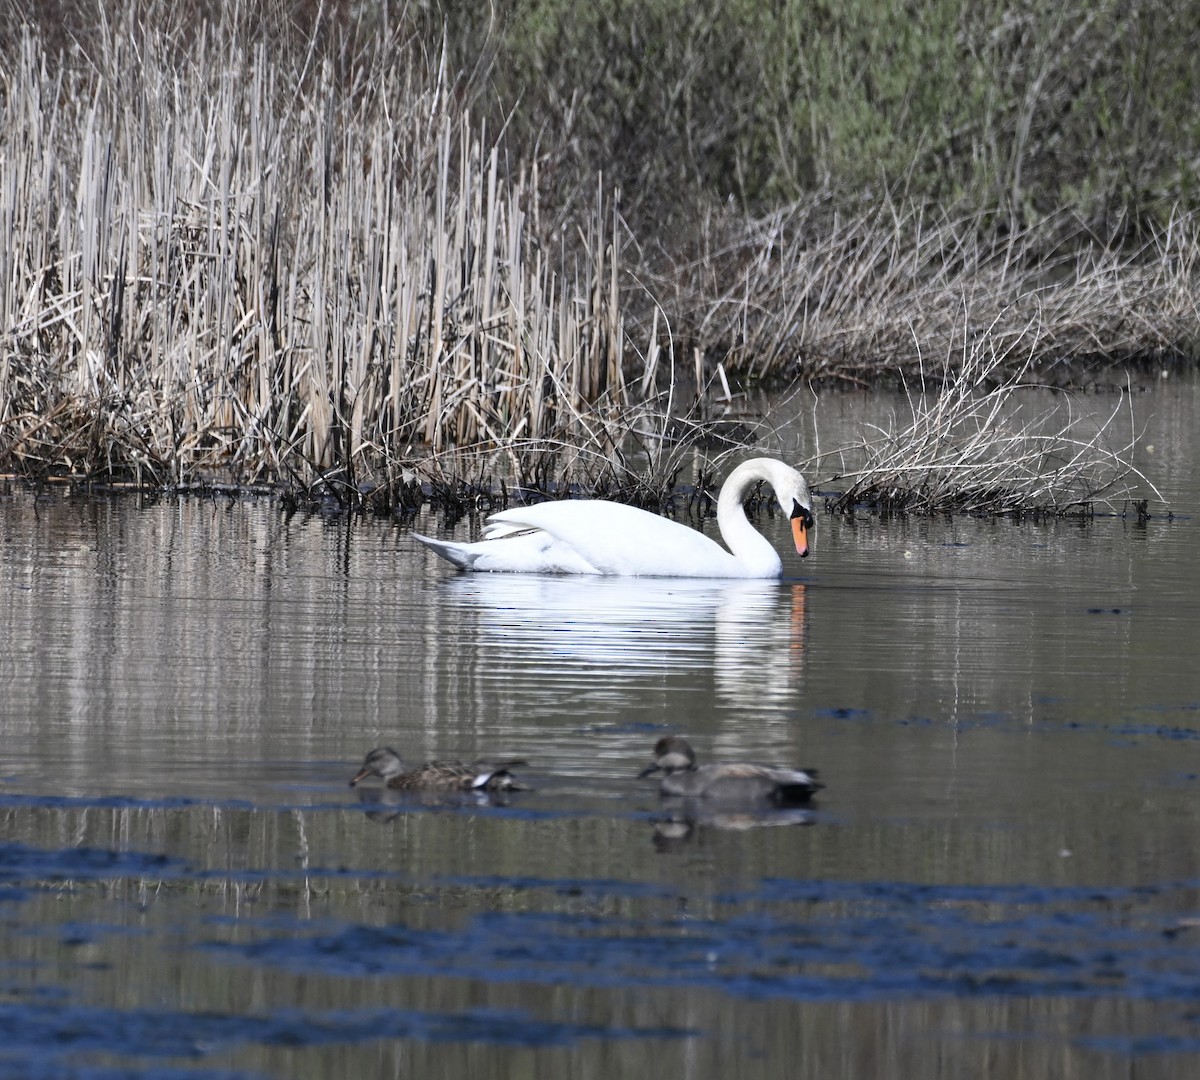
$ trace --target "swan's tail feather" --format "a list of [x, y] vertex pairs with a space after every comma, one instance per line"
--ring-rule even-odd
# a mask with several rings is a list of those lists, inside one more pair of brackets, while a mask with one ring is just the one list
[[466, 545], [432, 538], [413, 532], [411, 535], [438, 555], [460, 569], [471, 569], [479, 554], [470, 551]]

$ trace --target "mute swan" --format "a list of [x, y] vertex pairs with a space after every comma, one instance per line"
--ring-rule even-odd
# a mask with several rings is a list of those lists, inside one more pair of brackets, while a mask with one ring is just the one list
[[467, 765], [458, 761], [437, 761], [428, 763], [406, 771], [403, 761], [396, 752], [386, 747], [378, 747], [367, 753], [362, 769], [350, 780], [350, 786], [354, 786], [367, 777], [373, 775], [383, 778], [387, 788], [400, 790], [483, 791], [487, 792], [526, 790], [508, 771], [510, 767], [526, 764], [522, 761], [487, 762], [479, 761]]
[[659, 792], [664, 795], [736, 801], [768, 800], [781, 805], [807, 802], [817, 790], [824, 786], [816, 780], [815, 770], [786, 768], [749, 764], [725, 763], [697, 766], [694, 750], [685, 739], [675, 736], [660, 738], [654, 748], [654, 761], [638, 775], [645, 777], [659, 771], [664, 773]]
[[808, 555], [808, 530], [813, 527], [811, 496], [804, 478], [795, 470], [778, 460], [759, 458], [746, 461], [732, 471], [719, 492], [717, 526], [730, 551], [694, 529], [643, 510], [603, 500], [562, 500], [503, 510], [487, 518], [482, 541], [458, 544], [413, 533], [413, 537], [462, 570], [700, 578], [777, 578], [783, 575], [782, 561], [770, 542], [748, 522], [742, 503], [749, 489], [760, 480], [771, 484], [781, 509], [790, 519], [796, 551], [801, 558]]

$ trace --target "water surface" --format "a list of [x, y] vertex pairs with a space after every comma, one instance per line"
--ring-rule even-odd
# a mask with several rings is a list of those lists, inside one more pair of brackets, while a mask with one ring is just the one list
[[[1154, 397], [1144, 464], [1177, 515], [1039, 523], [969, 520], [819, 519], [813, 558], [789, 561], [783, 583], [580, 580], [454, 575], [395, 523], [286, 515], [271, 501], [83, 499], [6, 490], [0, 503], [0, 919], [0, 1076], [207, 1077], [680, 1075], [689, 1077], [1054, 1075], [1190, 1077], [1200, 1064], [1200, 814], [1200, 632], [1196, 616], [1197, 396], [1193, 388]], [[789, 813], [668, 806], [637, 775], [659, 735], [686, 732], [702, 756], [819, 766], [827, 787], [808, 811]], [[531, 791], [498, 803], [405, 801], [346, 785], [367, 749], [384, 741], [411, 757], [525, 756]], [[849, 394], [829, 402], [830, 413], [865, 408]], [[784, 523], [763, 523], [784, 548]]]

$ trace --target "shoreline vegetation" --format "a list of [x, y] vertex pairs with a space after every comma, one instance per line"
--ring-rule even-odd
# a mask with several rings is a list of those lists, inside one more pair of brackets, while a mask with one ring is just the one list
[[79, 0], [7, 7], [0, 53], [0, 328], [0, 469], [24, 481], [117, 490], [267, 492], [296, 503], [404, 514], [431, 500], [451, 517], [525, 498], [584, 492], [662, 510], [707, 505], [728, 460], [749, 445], [770, 454], [777, 415], [746, 421], [728, 412], [736, 389], [770, 389], [777, 407], [840, 386], [903, 386], [912, 408], [908, 420], [800, 468], [842, 486], [827, 502], [832, 510], [1063, 514], [1157, 496], [1130, 463], [1137, 430], [1128, 402], [1099, 424], [1084, 425], [1069, 402], [1094, 383], [1195, 365], [1200, 353], [1200, 190], [1195, 187], [1199, 27], [1158, 2], [1131, 15], [1118, 5], [933, 4], [919, 17], [883, 4], [761, 6], [747, 3], [498, 4], [479, 11], [446, 3], [257, 5]]

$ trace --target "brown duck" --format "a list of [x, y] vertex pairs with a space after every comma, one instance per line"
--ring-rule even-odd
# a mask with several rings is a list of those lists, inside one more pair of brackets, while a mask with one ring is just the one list
[[455, 761], [437, 761], [406, 769], [403, 760], [393, 749], [379, 746], [368, 753], [360, 770], [349, 782], [352, 787], [371, 775], [382, 777], [389, 789], [416, 791], [471, 791], [496, 792], [528, 790], [516, 780], [509, 771], [511, 767], [526, 764], [520, 760], [497, 762], [478, 761], [471, 763]]

